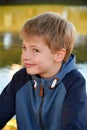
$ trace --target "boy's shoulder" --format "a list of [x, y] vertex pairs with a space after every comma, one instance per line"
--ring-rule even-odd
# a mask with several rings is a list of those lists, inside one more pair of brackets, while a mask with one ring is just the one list
[[81, 72], [78, 71], [78, 69], [74, 69], [68, 73], [67, 74], [64, 78], [63, 81], [63, 83], [66, 89], [67, 90], [73, 86], [73, 89], [77, 87], [75, 86], [79, 87], [80, 87], [80, 86], [82, 83], [84, 87], [86, 83], [86, 81], [84, 77], [81, 73]]
[[31, 78], [31, 75], [27, 74], [26, 69], [27, 68], [22, 68], [16, 72], [13, 76], [12, 81], [13, 82], [15, 83], [15, 88], [17, 92], [24, 84], [26, 84], [29, 80], [33, 80]]
[[26, 68], [22, 67], [24, 68], [22, 68], [15, 73], [13, 77], [18, 78], [24, 78], [29, 77], [27, 78], [31, 77], [28, 73], [27, 75]]
[[20, 69], [15, 73], [15, 75], [19, 75], [23, 73], [24, 74], [28, 73], [26, 72], [26, 68], [24, 67]]

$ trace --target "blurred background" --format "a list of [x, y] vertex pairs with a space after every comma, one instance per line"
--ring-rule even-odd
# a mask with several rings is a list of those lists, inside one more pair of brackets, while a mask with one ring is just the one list
[[77, 31], [77, 35], [75, 47], [73, 51], [77, 58], [77, 66], [79, 70], [84, 76], [87, 83], [87, 0], [0, 0], [0, 94], [2, 90], [11, 79], [13, 74], [18, 70], [20, 69], [21, 65], [21, 46], [22, 42], [19, 37], [19, 35], [21, 27], [26, 20], [43, 12], [48, 11], [53, 11], [59, 13], [66, 19], [72, 22], [76, 27]]

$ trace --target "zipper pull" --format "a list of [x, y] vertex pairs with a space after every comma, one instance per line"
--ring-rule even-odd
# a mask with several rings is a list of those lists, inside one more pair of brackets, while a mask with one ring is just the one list
[[56, 84], [57, 84], [58, 80], [59, 79], [55, 78], [52, 83], [50, 87], [48, 88], [52, 89], [55, 88]]
[[38, 81], [34, 80], [34, 87], [35, 91], [37, 87], [37, 82]]
[[39, 95], [42, 97], [44, 97], [44, 89], [42, 85], [40, 87], [40, 91]]

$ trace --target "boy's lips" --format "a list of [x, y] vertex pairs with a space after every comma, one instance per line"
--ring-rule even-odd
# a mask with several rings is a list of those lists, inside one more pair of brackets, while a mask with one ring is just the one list
[[27, 63], [25, 63], [25, 67], [27, 68], [31, 68], [31, 67], [35, 66], [35, 64]]

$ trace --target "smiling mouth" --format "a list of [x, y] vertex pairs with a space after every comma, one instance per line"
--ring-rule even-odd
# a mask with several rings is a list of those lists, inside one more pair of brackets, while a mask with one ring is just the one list
[[31, 67], [35, 66], [35, 64], [25, 63], [25, 67], [27, 68], [31, 68]]

